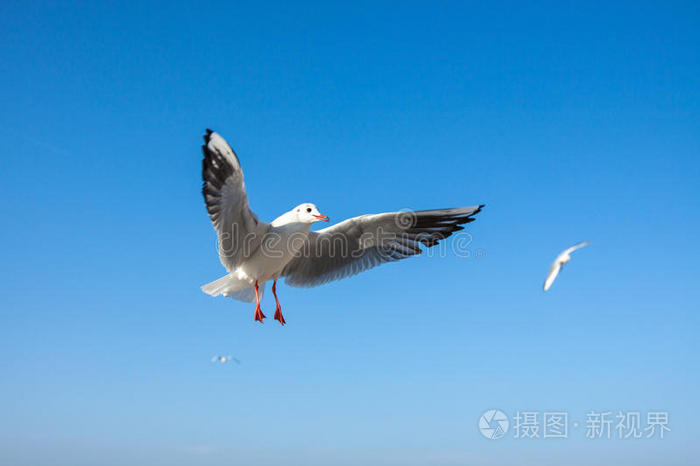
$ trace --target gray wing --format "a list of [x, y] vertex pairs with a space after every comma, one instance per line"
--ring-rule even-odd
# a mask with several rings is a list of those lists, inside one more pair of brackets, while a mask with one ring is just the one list
[[208, 129], [204, 137], [202, 169], [203, 185], [202, 191], [209, 216], [218, 235], [219, 254], [222, 264], [230, 271], [234, 269], [259, 246], [263, 234], [270, 229], [270, 225], [264, 222], [260, 222], [249, 206], [248, 197], [245, 190], [244, 177], [238, 158], [233, 150], [223, 138], [215, 132]]
[[473, 216], [481, 210], [483, 205], [470, 207], [409, 212], [396, 212], [362, 216], [353, 218], [317, 232], [311, 232], [301, 250], [284, 269], [282, 273], [289, 285], [299, 287], [310, 287], [351, 276], [385, 263], [399, 260], [422, 253], [420, 244], [430, 248], [456, 231], [464, 229], [460, 225], [473, 221]]

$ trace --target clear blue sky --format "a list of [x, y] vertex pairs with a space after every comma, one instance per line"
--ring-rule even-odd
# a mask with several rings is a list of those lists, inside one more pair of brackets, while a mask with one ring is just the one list
[[[108, 2], [29, 2], [6, 0], [0, 7], [0, 284], [0, 463], [10, 465], [314, 465], [689, 464], [698, 458], [699, 323], [700, 134], [700, 8], [693, 2], [564, 3], [354, 3], [344, 6], [323, 4], [170, 2], [124, 5]], [[420, 257], [376, 269], [354, 278], [311, 290], [279, 287], [287, 327], [269, 319], [260, 327], [249, 304], [203, 295], [198, 286], [224, 274], [200, 193], [201, 134], [208, 126], [224, 134], [242, 160], [253, 210], [268, 221], [302, 201], [313, 202], [334, 221], [369, 212], [487, 204], [469, 230], [480, 257]], [[507, 412], [563, 410], [582, 424], [589, 410], [668, 411], [672, 430], [664, 439], [588, 440], [582, 426], [565, 439], [484, 439], [476, 428], [479, 415], [490, 407]], [[560, 250], [584, 238], [593, 244], [578, 253], [548, 294], [540, 289], [550, 262]], [[212, 355], [229, 353], [242, 360], [240, 367], [210, 364]], [[268, 293], [262, 307], [271, 318], [275, 303]]]

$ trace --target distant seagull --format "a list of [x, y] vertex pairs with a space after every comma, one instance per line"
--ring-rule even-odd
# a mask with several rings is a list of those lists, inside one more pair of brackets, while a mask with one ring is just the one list
[[[229, 274], [203, 286], [201, 290], [212, 296], [221, 295], [248, 302], [256, 301], [255, 321], [262, 322], [265, 317], [260, 308], [260, 302], [266, 281], [273, 281], [272, 289], [276, 302], [275, 320], [285, 325], [276, 291], [276, 281], [284, 276], [288, 285], [299, 287], [311, 287], [348, 277], [382, 264], [406, 258], [423, 252], [419, 244], [430, 248], [456, 231], [464, 229], [461, 225], [472, 221], [483, 205], [468, 207], [410, 212], [395, 212], [355, 217], [325, 229], [311, 232], [310, 227], [314, 222], [330, 220], [312, 203], [303, 203], [269, 223], [261, 221], [250, 209], [240, 162], [234, 151], [220, 135], [208, 129], [204, 137], [202, 174], [204, 182], [202, 191], [209, 216], [218, 234], [219, 258]], [[324, 168], [316, 166], [309, 167], [298, 159], [295, 172], [285, 176], [302, 178], [308, 183], [324, 175]], [[358, 183], [362, 178], [357, 173], [346, 173]], [[286, 202], [286, 196], [279, 199]]]
[[589, 244], [589, 241], [584, 241], [573, 246], [567, 249], [560, 253], [552, 264], [549, 272], [544, 283], [544, 291], [547, 291], [551, 286], [557, 277], [564, 264], [568, 263], [571, 260], [570, 253]]
[[232, 355], [228, 355], [226, 356], [214, 356], [211, 361], [214, 362], [218, 362], [222, 364], [225, 364], [232, 361], [238, 363], [236, 364], [240, 364], [240, 362], [237, 358], [230, 356]]

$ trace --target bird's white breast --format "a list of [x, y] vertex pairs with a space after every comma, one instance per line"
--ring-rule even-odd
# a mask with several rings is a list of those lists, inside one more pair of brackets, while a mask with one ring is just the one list
[[264, 236], [260, 247], [251, 258], [240, 267], [241, 271], [254, 280], [265, 281], [278, 278], [283, 269], [301, 248], [305, 242], [309, 232], [310, 225], [296, 222], [274, 227]]

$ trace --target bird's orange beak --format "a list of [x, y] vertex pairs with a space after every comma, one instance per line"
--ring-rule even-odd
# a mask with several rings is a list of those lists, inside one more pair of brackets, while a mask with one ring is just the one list
[[319, 220], [327, 222], [329, 221], [329, 219], [326, 215], [322, 215], [323, 214], [319, 215], [315, 215], [313, 216]]

